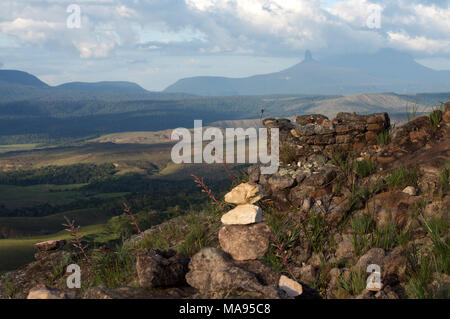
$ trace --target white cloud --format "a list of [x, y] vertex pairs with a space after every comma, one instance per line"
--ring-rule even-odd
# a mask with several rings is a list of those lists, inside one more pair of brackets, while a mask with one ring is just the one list
[[450, 54], [450, 40], [439, 40], [429, 39], [423, 36], [412, 37], [404, 32], [388, 32], [389, 41], [392, 47], [400, 49], [407, 49], [412, 51], [421, 52], [425, 51], [431, 54], [437, 54], [435, 53], [446, 54]]
[[0, 32], [10, 36], [16, 37], [22, 41], [33, 44], [40, 44], [48, 40], [54, 36], [56, 30], [62, 27], [62, 25], [55, 22], [42, 21], [24, 18], [19, 17], [10, 22], [0, 22]]

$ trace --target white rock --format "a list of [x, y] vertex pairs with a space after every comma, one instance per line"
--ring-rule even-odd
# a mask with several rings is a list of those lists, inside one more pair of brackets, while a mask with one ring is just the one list
[[283, 275], [280, 277], [279, 284], [279, 288], [286, 292], [289, 296], [294, 297], [301, 295], [303, 293], [303, 289], [301, 284]]
[[417, 191], [415, 187], [411, 186], [409, 186], [405, 188], [402, 192], [410, 195], [411, 196], [415, 196], [417, 195]]
[[225, 201], [229, 203], [238, 205], [247, 204], [253, 204], [259, 200], [263, 197], [262, 188], [260, 185], [252, 183], [242, 183], [234, 188], [228, 193], [225, 196]]
[[303, 200], [302, 209], [304, 211], [309, 211], [311, 207], [311, 200], [310, 198], [306, 198]]
[[228, 225], [245, 225], [262, 222], [262, 211], [260, 207], [254, 205], [248, 204], [243, 204], [245, 205], [240, 205], [235, 208], [222, 216], [221, 220], [223, 224]]

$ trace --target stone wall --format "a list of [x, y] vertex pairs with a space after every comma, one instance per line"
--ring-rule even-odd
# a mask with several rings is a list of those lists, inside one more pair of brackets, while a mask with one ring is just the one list
[[[306, 157], [314, 153], [323, 153], [330, 155], [338, 150], [347, 151], [357, 151], [361, 150], [365, 147], [377, 144], [377, 136], [382, 132], [390, 127], [390, 120], [387, 113], [379, 113], [367, 115], [360, 115], [348, 113], [338, 113], [336, 117], [331, 121], [325, 116], [318, 114], [300, 116], [296, 117], [295, 122], [285, 119], [265, 119], [263, 123], [266, 128], [280, 128], [280, 154], [287, 148], [294, 152], [296, 158]], [[283, 155], [281, 159], [283, 162]]]

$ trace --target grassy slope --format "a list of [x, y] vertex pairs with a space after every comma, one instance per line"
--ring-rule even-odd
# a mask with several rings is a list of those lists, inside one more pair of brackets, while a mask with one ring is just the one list
[[[70, 235], [64, 231], [60, 231], [60, 232], [48, 235], [41, 236], [0, 240], [0, 272], [14, 269], [22, 265], [32, 261], [35, 251], [34, 244], [39, 242], [57, 239], [70, 239]], [[95, 235], [95, 242], [103, 242], [109, 239], [108, 235], [102, 235], [102, 233], [105, 229], [105, 224], [95, 224], [80, 228], [80, 235], [90, 236]]]

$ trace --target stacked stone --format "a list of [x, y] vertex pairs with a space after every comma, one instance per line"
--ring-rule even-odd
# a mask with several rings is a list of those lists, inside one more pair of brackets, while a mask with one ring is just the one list
[[[219, 232], [219, 240], [222, 250], [230, 254], [233, 259], [237, 261], [242, 261], [255, 260], [263, 258], [269, 247], [271, 231], [267, 224], [262, 221], [262, 212], [261, 208], [253, 204], [263, 197], [262, 186], [255, 183], [242, 183], [225, 195], [225, 201], [238, 206], [222, 216], [221, 220], [224, 225]], [[301, 284], [283, 275], [279, 279], [278, 287], [293, 297], [301, 295], [303, 291]]]
[[385, 113], [378, 113], [367, 115], [361, 115], [346, 113], [338, 113], [336, 117], [332, 122], [336, 133], [336, 144], [340, 144], [342, 148], [358, 150], [367, 145], [377, 145], [377, 136], [383, 131], [389, 128], [390, 124], [389, 116]]
[[299, 116], [295, 117], [295, 125], [287, 119], [267, 119], [262, 122], [266, 128], [279, 128], [280, 149], [285, 149], [292, 153], [298, 158], [305, 157], [318, 152], [323, 152], [326, 154], [332, 154], [339, 150], [360, 150], [366, 146], [377, 145], [377, 136], [382, 132], [390, 127], [390, 120], [387, 113], [378, 113], [367, 115], [358, 115], [354, 113], [346, 113], [340, 112], [331, 122], [326, 116], [319, 114], [315, 114]]
[[262, 187], [255, 183], [244, 183], [239, 185], [225, 195], [225, 201], [238, 206], [222, 216], [221, 220], [224, 225], [219, 232], [219, 241], [222, 249], [231, 255], [234, 260], [244, 261], [245, 260], [253, 260], [262, 258], [268, 250], [270, 238], [270, 229], [266, 223], [262, 222], [262, 212], [261, 208], [253, 204], [262, 198]]

